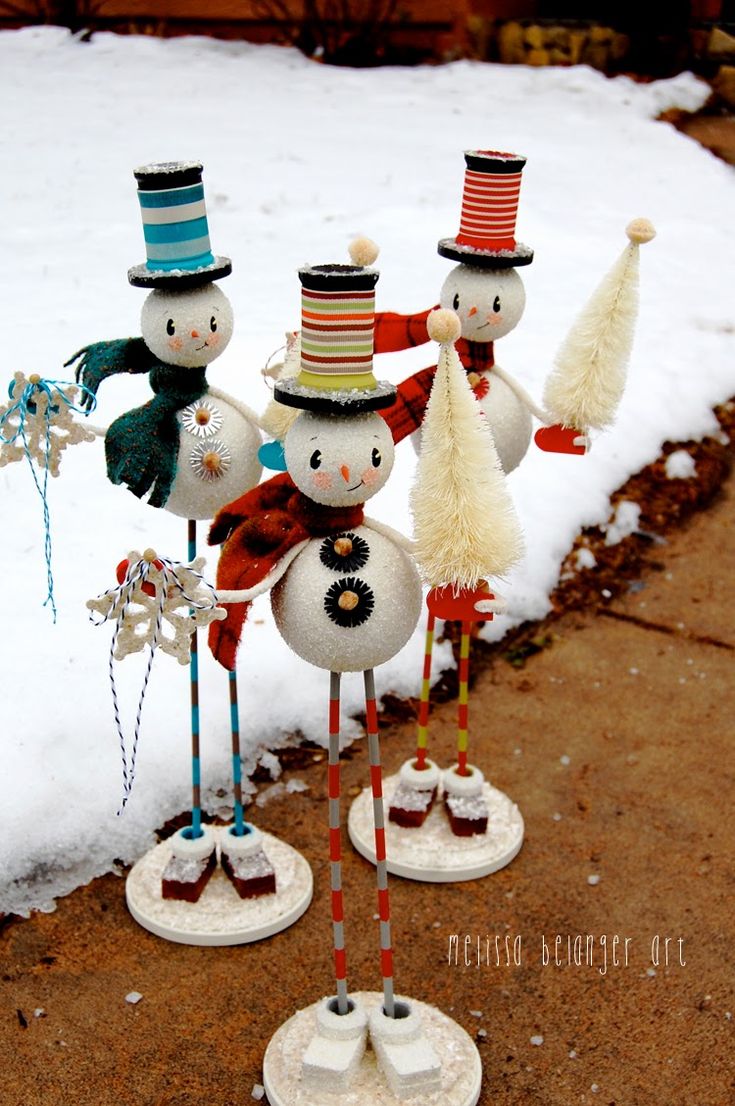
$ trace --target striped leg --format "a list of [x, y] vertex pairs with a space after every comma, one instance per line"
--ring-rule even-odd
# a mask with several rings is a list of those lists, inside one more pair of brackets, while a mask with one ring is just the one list
[[[192, 768], [192, 838], [201, 837], [201, 779], [200, 756], [199, 704], [198, 649], [197, 630], [196, 626], [191, 636], [190, 677], [191, 704]], [[188, 519], [188, 561], [193, 561], [197, 554], [197, 541], [196, 520]]]
[[385, 827], [377, 711], [373, 669], [364, 671], [368, 743], [374, 818], [378, 905], [380, 925], [381, 973], [383, 979], [384, 1009], [386, 1015], [391, 1018], [395, 1017], [393, 981], [393, 956], [391, 938], [389, 896], [387, 878]]
[[429, 612], [427, 625], [421, 693], [418, 719], [416, 768], [420, 770], [425, 768], [428, 742], [428, 727], [431, 669], [434, 635], [435, 616]]
[[464, 776], [469, 774], [467, 770], [468, 730], [468, 688], [470, 637], [471, 623], [462, 621], [459, 666], [458, 738], [457, 748], [458, 774]]
[[240, 744], [238, 695], [236, 670], [231, 670], [229, 675], [230, 713], [231, 725], [234, 804], [235, 836], [243, 836], [245, 831], [242, 795], [242, 772]]
[[342, 878], [340, 823], [340, 775], [339, 752], [340, 717], [340, 674], [332, 672], [330, 676], [328, 789], [329, 815], [331, 901], [333, 932], [333, 949], [337, 994], [337, 1013], [345, 1016], [349, 1011], [347, 995]]

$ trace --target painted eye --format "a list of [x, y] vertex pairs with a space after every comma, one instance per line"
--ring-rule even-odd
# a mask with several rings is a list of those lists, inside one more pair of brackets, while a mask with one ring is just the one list
[[381, 453], [377, 448], [373, 448], [372, 453], [372, 464], [375, 468], [379, 467], [382, 461]]
[[459, 309], [460, 303], [459, 295], [457, 294], [456, 293], [453, 299], [453, 308], [455, 311]]
[[214, 316], [212, 316], [210, 320], [210, 330], [214, 333], [217, 329], [217, 324], [216, 320]]
[[493, 303], [493, 311], [496, 313], [500, 312], [501, 308], [501, 305], [499, 296], [496, 296]]
[[317, 470], [321, 465], [322, 459], [322, 455], [320, 450], [315, 450], [312, 454], [310, 458], [310, 465], [312, 469]]
[[166, 329], [168, 334], [172, 336], [175, 332], [175, 327], [173, 319], [169, 318], [166, 325]]

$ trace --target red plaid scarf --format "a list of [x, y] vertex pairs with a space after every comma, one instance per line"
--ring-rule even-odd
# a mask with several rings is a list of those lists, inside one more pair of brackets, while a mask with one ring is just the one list
[[[390, 427], [394, 442], [398, 443], [421, 426], [433, 382], [436, 367], [432, 366], [418, 371], [398, 386], [396, 400], [392, 406], [379, 412]], [[402, 315], [390, 312], [377, 313], [375, 317], [375, 337], [374, 348], [376, 353], [393, 352], [425, 344], [429, 340], [426, 325], [428, 316], [436, 307], [414, 315]], [[455, 346], [461, 362], [467, 372], [481, 373], [492, 368], [494, 364], [493, 343], [471, 342], [465, 339], [459, 339]]]
[[[217, 571], [217, 588], [237, 590], [250, 588], [261, 582], [291, 548], [305, 539], [324, 536], [361, 525], [363, 518], [363, 504], [349, 508], [335, 508], [317, 504], [299, 491], [287, 473], [282, 473], [254, 488], [218, 512], [211, 527], [208, 540], [210, 545], [223, 544]], [[227, 619], [210, 624], [209, 646], [216, 659], [228, 670], [234, 670], [241, 634], [251, 603], [227, 604]]]

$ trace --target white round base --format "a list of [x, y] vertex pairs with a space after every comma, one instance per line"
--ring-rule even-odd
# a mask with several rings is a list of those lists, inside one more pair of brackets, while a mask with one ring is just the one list
[[206, 946], [243, 944], [264, 939], [289, 927], [305, 912], [311, 901], [313, 889], [312, 871], [305, 858], [288, 844], [269, 834], [263, 832], [263, 847], [276, 873], [277, 893], [243, 900], [218, 864], [197, 903], [162, 898], [161, 887], [162, 873], [171, 854], [170, 840], [160, 843], [143, 856], [133, 867], [126, 880], [126, 901], [133, 918], [143, 927], [158, 936], [177, 943]]
[[[317, 1089], [312, 1092], [301, 1085], [301, 1069], [303, 1056], [316, 1024], [316, 1003], [297, 1013], [279, 1028], [269, 1042], [263, 1062], [263, 1081], [270, 1106], [324, 1106], [328, 1102], [336, 1101], [354, 1106], [398, 1106], [408, 1100], [396, 1098], [377, 1065], [374, 1051], [368, 1046], [352, 1083], [343, 1095], [329, 1094]], [[442, 1069], [442, 1085], [440, 1091], [429, 1097], [422, 1095], [420, 1101], [445, 1106], [475, 1106], [480, 1094], [482, 1071], [479, 1053], [468, 1033], [457, 1023], [433, 1006], [411, 999], [411, 1004], [420, 1014], [426, 1036], [438, 1054]], [[383, 1000], [382, 992], [358, 992], [350, 996], [361, 1001], [368, 1011]], [[417, 1103], [419, 1099], [415, 1097], [410, 1102]]]
[[[403, 828], [388, 820], [388, 811], [393, 794], [399, 783], [399, 774], [384, 780], [387, 868], [392, 874], [419, 881], [440, 883], [469, 880], [486, 876], [508, 865], [521, 849], [524, 833], [524, 822], [518, 807], [504, 793], [485, 782], [483, 793], [489, 808], [488, 828], [485, 833], [466, 837], [456, 836], [451, 829], [440, 791], [429, 815], [421, 827]], [[349, 835], [355, 849], [371, 863], [375, 864], [374, 827], [371, 790], [366, 788], [352, 803], [348, 818]]]

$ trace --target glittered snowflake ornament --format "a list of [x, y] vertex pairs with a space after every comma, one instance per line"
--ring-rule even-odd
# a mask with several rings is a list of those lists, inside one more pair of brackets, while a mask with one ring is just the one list
[[70, 445], [94, 441], [96, 434], [73, 416], [79, 409], [74, 402], [81, 390], [77, 385], [43, 379], [36, 373], [27, 377], [21, 372], [16, 372], [9, 388], [9, 402], [0, 405], [0, 466], [25, 459], [34, 462], [55, 477], [59, 475], [61, 453]]

